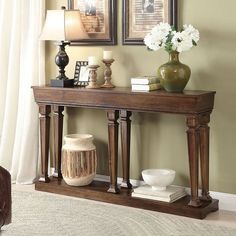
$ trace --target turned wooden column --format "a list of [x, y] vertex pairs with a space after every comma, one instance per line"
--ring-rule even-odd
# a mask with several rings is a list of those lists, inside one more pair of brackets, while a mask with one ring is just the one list
[[200, 116], [200, 162], [201, 170], [202, 190], [202, 195], [201, 200], [207, 201], [211, 201], [212, 199], [209, 193], [209, 132], [210, 128], [209, 128], [208, 124], [210, 121], [210, 113], [207, 113]]
[[109, 110], [107, 111], [108, 125], [108, 134], [109, 142], [108, 146], [109, 152], [109, 161], [110, 181], [110, 187], [108, 190], [108, 192], [115, 193], [119, 193], [119, 189], [117, 185], [117, 179], [118, 159], [118, 125], [119, 127], [117, 120], [119, 117], [119, 111], [115, 110]]
[[63, 125], [63, 116], [62, 112], [64, 111], [64, 107], [62, 106], [54, 106], [52, 107], [53, 111], [53, 122], [54, 134], [53, 132], [54, 138], [54, 154], [53, 161], [54, 171], [53, 176], [55, 177], [62, 178], [61, 167], [61, 155], [62, 143]]
[[132, 184], [130, 182], [130, 140], [131, 126], [131, 122], [130, 118], [132, 114], [132, 112], [124, 110], [121, 110], [120, 112], [120, 116], [121, 136], [121, 140], [122, 154], [122, 158], [123, 176], [123, 180], [121, 186], [122, 187], [130, 189], [132, 188]]
[[46, 182], [46, 183], [51, 181], [50, 180], [48, 176], [48, 163], [49, 147], [49, 143], [50, 123], [50, 117], [49, 115], [51, 111], [51, 107], [52, 106], [43, 104], [42, 106], [40, 103], [39, 107], [40, 119], [40, 132], [41, 152], [41, 175], [39, 181]]
[[191, 195], [191, 199], [188, 205], [195, 207], [200, 207], [201, 205], [200, 198], [199, 200], [198, 193], [198, 175], [199, 167], [198, 169], [199, 161], [199, 118], [196, 114], [196, 116], [192, 115], [187, 117], [187, 124], [188, 128], [187, 132], [188, 148], [189, 159], [190, 179]]

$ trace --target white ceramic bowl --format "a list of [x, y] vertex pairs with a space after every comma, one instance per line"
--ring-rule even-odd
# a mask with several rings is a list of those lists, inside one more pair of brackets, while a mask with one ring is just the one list
[[165, 188], [169, 185], [171, 185], [174, 180], [176, 171], [169, 169], [148, 169], [142, 171], [142, 176], [146, 184], [151, 185], [153, 190], [157, 190], [162, 191], [167, 189]]

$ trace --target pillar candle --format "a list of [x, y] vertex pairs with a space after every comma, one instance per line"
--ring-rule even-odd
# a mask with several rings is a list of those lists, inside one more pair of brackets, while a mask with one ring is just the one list
[[92, 56], [88, 57], [88, 64], [91, 65], [98, 65], [99, 63], [98, 64], [98, 59], [96, 57]]
[[112, 51], [104, 51], [103, 54], [103, 59], [105, 60], [109, 60], [113, 59], [112, 55]]

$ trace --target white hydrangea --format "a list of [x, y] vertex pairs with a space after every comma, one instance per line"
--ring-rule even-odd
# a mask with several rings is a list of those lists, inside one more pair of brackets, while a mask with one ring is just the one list
[[171, 41], [173, 45], [172, 46], [172, 50], [177, 50], [175, 51], [181, 52], [189, 50], [193, 45], [192, 39], [187, 32], [183, 31], [181, 32], [176, 32], [173, 37]]
[[145, 36], [144, 41], [145, 45], [150, 49], [156, 51], [160, 49], [161, 48], [166, 48], [164, 49], [168, 52], [175, 51], [181, 52], [189, 50], [191, 47], [196, 46], [196, 45], [200, 38], [199, 33], [200, 32], [191, 25], [184, 25], [183, 27], [183, 31], [178, 32], [174, 31], [168, 23], [160, 23], [157, 25]]
[[153, 28], [151, 32], [154, 34], [159, 34], [163, 36], [163, 37], [167, 37], [170, 31], [172, 30], [170, 25], [167, 23], [159, 23], [158, 25]]
[[167, 23], [160, 23], [152, 29], [150, 33], [145, 36], [144, 41], [145, 45], [150, 49], [155, 51], [159, 50], [159, 49], [164, 47], [167, 40], [167, 37], [171, 29], [170, 25]]
[[145, 45], [147, 45], [149, 49], [156, 51], [163, 47], [164, 44], [163, 37], [160, 36], [162, 35], [156, 34], [149, 33], [149, 34], [145, 36], [144, 41]]
[[199, 31], [196, 29], [191, 25], [186, 25], [186, 23], [183, 27], [184, 31], [190, 36], [192, 40], [196, 43], [199, 41], [200, 37]]

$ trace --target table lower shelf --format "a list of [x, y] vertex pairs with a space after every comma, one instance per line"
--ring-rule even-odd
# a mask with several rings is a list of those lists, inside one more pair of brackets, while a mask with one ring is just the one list
[[166, 213], [184, 216], [194, 218], [200, 219], [204, 219], [209, 213], [218, 210], [218, 205], [219, 201], [214, 199], [210, 202], [204, 202], [202, 206], [198, 208], [194, 208], [187, 205], [191, 196], [187, 196], [173, 203], [169, 203], [151, 200], [147, 199], [137, 198], [131, 197], [131, 190], [124, 189], [122, 188], [120, 194], [107, 193], [107, 189], [109, 188], [109, 183], [105, 182], [97, 181], [93, 181], [89, 186], [81, 187], [75, 187], [67, 185], [64, 181], [56, 178], [51, 178], [50, 183], [38, 182], [35, 185], [35, 190], [59, 194], [76, 197], [99, 201], [121, 205], [131, 207], [139, 208]]

